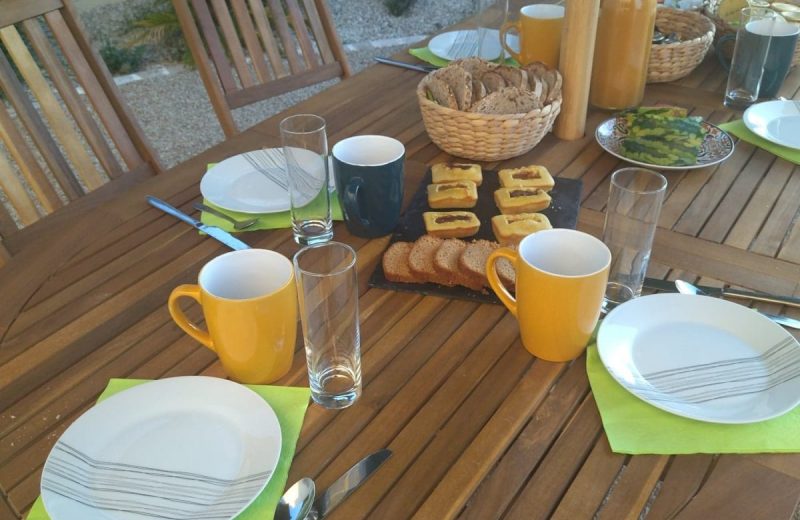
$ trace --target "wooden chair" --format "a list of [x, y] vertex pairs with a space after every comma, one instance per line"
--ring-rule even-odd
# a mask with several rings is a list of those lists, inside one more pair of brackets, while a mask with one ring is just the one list
[[236, 0], [172, 0], [185, 37], [214, 109], [227, 137], [235, 135], [238, 131], [232, 116], [232, 110], [261, 100], [337, 77], [350, 76], [350, 69], [325, 0], [265, 0]]
[[[70, 0], [0, 0], [0, 171], [0, 189], [6, 200], [0, 207], [0, 247], [23, 228], [121, 175], [136, 170], [157, 173], [161, 170], [160, 162], [125, 105], [105, 65], [90, 45]], [[0, 265], [8, 254], [0, 252]]]

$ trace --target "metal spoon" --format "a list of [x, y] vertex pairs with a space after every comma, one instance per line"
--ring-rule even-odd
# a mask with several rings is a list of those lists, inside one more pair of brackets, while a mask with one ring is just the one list
[[210, 213], [229, 222], [231, 222], [236, 230], [242, 230], [250, 227], [258, 221], [258, 218], [249, 219], [241, 221], [237, 220], [226, 214], [209, 206], [199, 203], [195, 203], [193, 208]]
[[[767, 313], [753, 309], [761, 314], [776, 323], [785, 327], [796, 329], [800, 329], [800, 321], [783, 316]], [[683, 280], [676, 280], [675, 285], [679, 293], [684, 294], [710, 296], [709, 294], [695, 286]]]
[[274, 519], [278, 520], [302, 520], [306, 518], [311, 511], [315, 497], [315, 484], [313, 480], [306, 477], [298, 481], [289, 488], [280, 499], [276, 511]]

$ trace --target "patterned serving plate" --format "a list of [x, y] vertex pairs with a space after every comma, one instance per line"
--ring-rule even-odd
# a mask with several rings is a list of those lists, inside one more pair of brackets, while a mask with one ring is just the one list
[[705, 121], [701, 124], [707, 131], [695, 164], [686, 166], [682, 165], [660, 165], [642, 162], [625, 157], [622, 153], [622, 143], [628, 134], [627, 124], [625, 118], [613, 117], [601, 123], [597, 128], [595, 134], [596, 139], [600, 146], [609, 153], [627, 162], [645, 167], [664, 170], [684, 170], [701, 168], [717, 164], [728, 158], [734, 152], [734, 142], [730, 135], [716, 126]]

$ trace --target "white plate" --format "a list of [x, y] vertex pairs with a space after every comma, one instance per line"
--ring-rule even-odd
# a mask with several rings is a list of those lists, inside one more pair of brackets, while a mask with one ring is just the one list
[[634, 299], [612, 310], [602, 322], [597, 339], [599, 356], [610, 374], [627, 390], [652, 405], [677, 415], [708, 422], [721, 423], [748, 423], [766, 420], [788, 412], [800, 403], [800, 344], [784, 329], [747, 307], [711, 297], [674, 294], [657, 294]]
[[[200, 183], [200, 191], [207, 200], [220, 207], [227, 210], [253, 214], [262, 214], [286, 211], [290, 209], [284, 153], [282, 148], [270, 148], [237, 155], [220, 162], [206, 172]], [[325, 174], [319, 164], [319, 156], [312, 152], [298, 149], [297, 160], [307, 173], [313, 185]], [[267, 174], [259, 173], [246, 157], [252, 154], [259, 154]], [[311, 190], [300, 194], [299, 204], [311, 202], [319, 191]], [[334, 186], [332, 169], [329, 162], [330, 186]]]
[[774, 143], [794, 149], [800, 149], [800, 102], [784, 100], [778, 100], [759, 103], [751, 106], [744, 112], [743, 120], [748, 129], [757, 135]]
[[[434, 55], [447, 60], [451, 60], [469, 57], [477, 55], [479, 38], [477, 30], [462, 30], [442, 33], [434, 37], [429, 41], [428, 48]], [[495, 60], [499, 58], [502, 50], [499, 37], [499, 31], [495, 29], [486, 29], [484, 40], [485, 44], [481, 50], [481, 58], [488, 60]], [[508, 35], [508, 45], [517, 52], [519, 48], [517, 35]]]
[[621, 154], [622, 142], [627, 136], [627, 121], [621, 117], [613, 117], [601, 123], [597, 128], [595, 134], [596, 140], [604, 150], [620, 159], [630, 163], [650, 168], [665, 170], [687, 170], [705, 167], [717, 164], [727, 159], [734, 152], [734, 142], [730, 135], [716, 126], [705, 121], [701, 123], [707, 132], [697, 157], [697, 162], [693, 165], [684, 165], [676, 166], [651, 164], [631, 159]]
[[245, 509], [267, 484], [277, 464], [281, 448], [281, 430], [275, 413], [261, 397], [245, 387], [223, 379], [199, 376], [170, 378], [146, 383], [121, 392], [97, 404], [72, 424], [59, 439], [48, 456], [42, 475], [41, 492], [46, 510], [52, 519], [125, 519], [180, 518], [229, 519]]

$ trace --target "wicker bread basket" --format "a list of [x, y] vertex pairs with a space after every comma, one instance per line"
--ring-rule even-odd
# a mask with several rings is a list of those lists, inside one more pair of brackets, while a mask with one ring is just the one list
[[665, 44], [652, 44], [647, 76], [648, 83], [668, 82], [687, 76], [701, 63], [712, 44], [715, 31], [715, 25], [711, 20], [699, 13], [695, 12], [663, 7], [658, 7], [655, 26], [664, 34], [675, 33], [680, 37], [680, 42]]
[[523, 114], [513, 114], [497, 115], [460, 111], [444, 107], [428, 99], [425, 95], [422, 81], [416, 90], [424, 124], [428, 134], [434, 143], [444, 151], [454, 156], [479, 161], [497, 161], [519, 156], [533, 149], [551, 129], [561, 107], [561, 96], [548, 105]]

